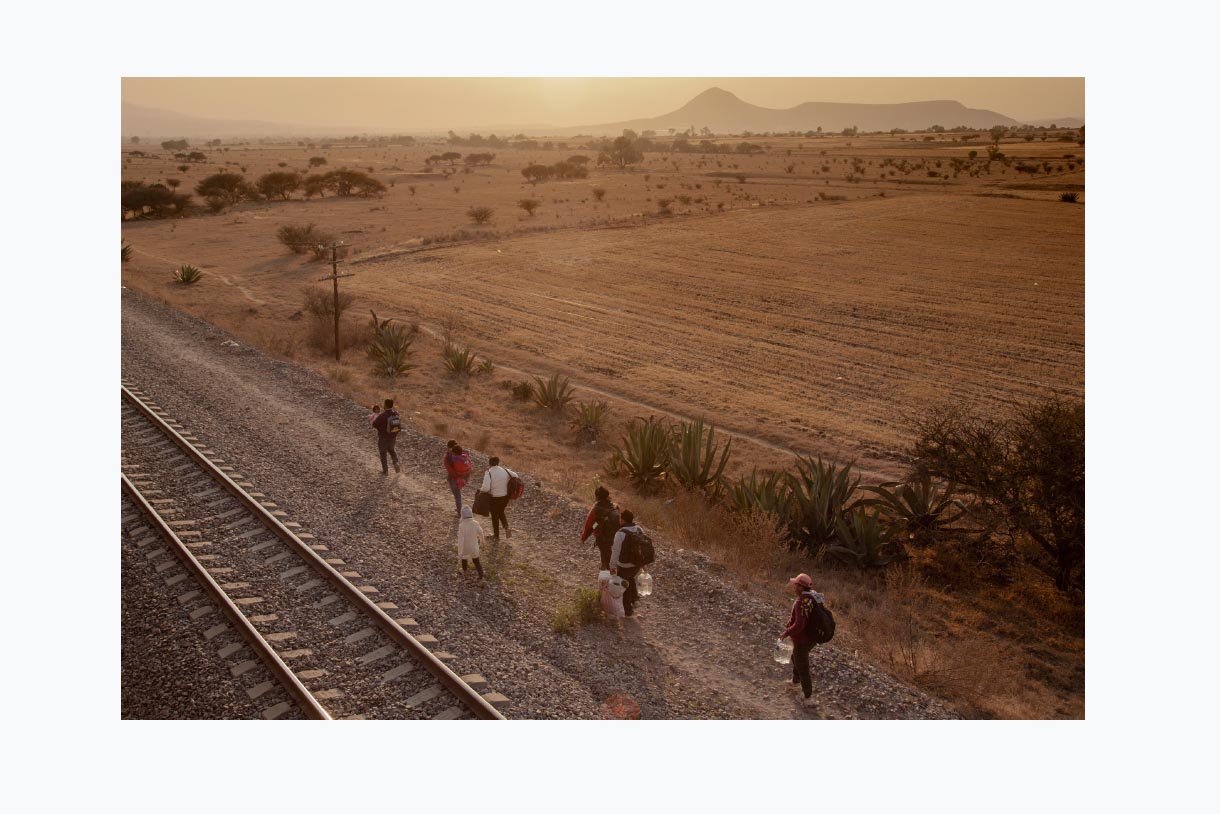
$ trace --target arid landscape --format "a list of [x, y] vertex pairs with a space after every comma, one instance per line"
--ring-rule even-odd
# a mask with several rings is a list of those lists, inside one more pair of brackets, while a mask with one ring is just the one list
[[[902, 563], [867, 570], [803, 557], [763, 535], [754, 541], [680, 489], [635, 495], [626, 476], [609, 472], [611, 453], [635, 418], [703, 419], [734, 442], [724, 480], [789, 469], [796, 455], [850, 463], [866, 485], [907, 477], [919, 419], [949, 406], [997, 417], [1050, 398], [1084, 402], [1085, 153], [1083, 128], [1018, 127], [864, 133], [652, 133], [637, 163], [599, 163], [599, 136], [566, 134], [488, 141], [488, 135], [192, 140], [184, 146], [123, 142], [122, 181], [158, 184], [194, 195], [190, 216], [124, 213], [122, 286], [212, 324], [240, 342], [320, 374], [343, 399], [365, 406], [390, 396], [420, 434], [456, 439], [482, 455], [499, 455], [546, 491], [584, 502], [598, 481], [676, 544], [710, 555], [734, 573], [739, 590], [775, 602], [784, 575], [808, 570], [840, 616], [843, 645], [968, 717], [1084, 717], [1084, 591], [1061, 591], [1031, 564], [1013, 564], [997, 579], [964, 553], [919, 548]], [[375, 329], [370, 312], [415, 331], [410, 370], [394, 378], [378, 374], [365, 352]], [[329, 315], [318, 310], [331, 297], [330, 252], [284, 245], [279, 230], [313, 225], [304, 243], [339, 241], [339, 288], [345, 297], [339, 360], [335, 360]], [[299, 175], [295, 189], [210, 203], [193, 189], [208, 176], [230, 173], [253, 188], [272, 172]], [[569, 379], [574, 399], [568, 412], [549, 410], [514, 396], [514, 386], [556, 374]], [[306, 198], [308, 175], [354, 170], [380, 183], [369, 195], [320, 187]], [[600, 400], [608, 410], [596, 433], [581, 435], [571, 427], [571, 409]], [[477, 361], [469, 374], [447, 371], [445, 349], [471, 349]], [[561, 165], [580, 169], [529, 179], [523, 169]], [[174, 280], [184, 264], [203, 272], [196, 283]]]

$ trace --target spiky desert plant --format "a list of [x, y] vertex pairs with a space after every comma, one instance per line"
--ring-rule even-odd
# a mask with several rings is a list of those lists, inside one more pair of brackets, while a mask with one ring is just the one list
[[200, 280], [203, 275], [202, 271], [198, 268], [187, 264], [182, 264], [174, 273], [174, 280], [179, 283], [186, 284], [193, 284]]
[[691, 422], [681, 421], [675, 429], [671, 451], [670, 471], [676, 481], [687, 489], [715, 489], [719, 483], [729, 459], [732, 441], [731, 436], [722, 447], [715, 442], [715, 425], [705, 426], [703, 419], [699, 418]]
[[835, 541], [840, 521], [859, 485], [860, 477], [851, 478], [851, 463], [839, 468], [834, 462], [824, 462], [819, 458], [797, 458], [797, 473], [788, 475], [793, 503], [793, 541], [808, 554], [815, 555], [825, 546]]
[[861, 486], [861, 490], [878, 496], [859, 501], [860, 506], [877, 506], [885, 519], [892, 524], [911, 541], [918, 545], [928, 545], [935, 541], [945, 528], [960, 519], [965, 512], [964, 504], [955, 497], [955, 485], [935, 481], [926, 472], [903, 482], [889, 482], [874, 486]]
[[373, 363], [373, 374], [392, 378], [407, 374], [416, 366], [410, 362], [413, 343], [417, 334], [415, 327], [403, 324], [395, 325], [392, 319], [380, 320], [371, 310], [373, 339], [367, 351], [368, 357]]
[[563, 410], [574, 398], [571, 386], [567, 377], [560, 377], [557, 372], [544, 381], [540, 377], [534, 376], [532, 397], [536, 404], [544, 408], [558, 412]]
[[1078, 193], [1074, 192], [1065, 192], [1060, 195], [1059, 201], [1069, 203], [1078, 203]]
[[468, 376], [473, 372], [475, 365], [475, 355], [469, 347], [460, 347], [449, 343], [442, 350], [446, 371], [452, 374], [463, 374]]
[[664, 477], [669, 466], [672, 432], [666, 420], [650, 416], [647, 420], [635, 418], [620, 438], [621, 444], [614, 447], [611, 463], [612, 473], [626, 475], [641, 492], [647, 493], [656, 489]]
[[879, 509], [858, 505], [838, 518], [836, 533], [837, 539], [826, 547], [827, 556], [862, 567], [882, 567], [903, 555], [901, 549], [893, 543], [895, 527], [886, 522]]
[[779, 524], [786, 525], [791, 511], [791, 490], [787, 475], [781, 472], [774, 472], [760, 478], [758, 471], [754, 469], [749, 477], [742, 476], [735, 482], [729, 484], [726, 490], [727, 504], [733, 511], [743, 513], [769, 513], [776, 517]]
[[121, 262], [128, 262], [131, 258], [133, 254], [133, 248], [130, 244], [123, 242], [121, 245]]
[[592, 402], [581, 402], [576, 405], [576, 410], [570, 423], [572, 428], [581, 439], [588, 441], [594, 441], [601, 435], [608, 412], [608, 404], [604, 401], [594, 401]]

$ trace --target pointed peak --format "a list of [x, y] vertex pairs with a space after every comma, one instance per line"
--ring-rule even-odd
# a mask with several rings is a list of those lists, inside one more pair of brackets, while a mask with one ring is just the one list
[[697, 95], [694, 99], [713, 99], [717, 98], [728, 99], [738, 99], [734, 94], [719, 87], [714, 86]]

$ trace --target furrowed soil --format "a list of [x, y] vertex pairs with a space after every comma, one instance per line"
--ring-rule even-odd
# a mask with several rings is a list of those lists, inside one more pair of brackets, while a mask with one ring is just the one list
[[[267, 171], [305, 169], [310, 156], [370, 173], [389, 187], [382, 197], [244, 203], [221, 214], [123, 224], [135, 257], [123, 266], [123, 284], [212, 322], [241, 339], [321, 371], [339, 392], [364, 404], [393, 396], [419, 429], [507, 459], [559, 491], [585, 499], [607, 460], [607, 445], [635, 415], [704, 416], [735, 438], [730, 474], [788, 467], [794, 453], [854, 462], [868, 484], [902, 476], [912, 417], [938, 405], [957, 404], [995, 415], [1048, 395], [1084, 397], [1084, 205], [1059, 202], [1060, 192], [1084, 190], [1083, 146], [1048, 140], [1002, 142], [1010, 163], [967, 157], [985, 146], [944, 135], [931, 142], [904, 136], [753, 139], [768, 149], [757, 156], [647, 153], [645, 163], [628, 172], [590, 167], [588, 179], [528, 185], [520, 168], [595, 153], [570, 140], [567, 150], [500, 150], [491, 165], [464, 171], [424, 159], [454, 146], [236, 144], [182, 173], [164, 150], [124, 160], [123, 180], [180, 179], [184, 191], [211, 172], [244, 170], [251, 182]], [[1005, 590], [919, 583], [899, 590], [836, 572], [843, 591], [929, 603], [954, 624], [928, 633], [1007, 666], [988, 691], [943, 690], [966, 714], [1036, 717], [1083, 716], [1083, 611], [1042, 589], [1032, 573]], [[327, 328], [303, 310], [303, 290], [331, 273], [329, 264], [291, 253], [275, 240], [280, 225], [314, 223], [348, 244], [339, 286], [355, 300], [344, 320], [344, 359], [334, 362]], [[605, 400], [611, 415], [601, 442], [578, 444], [564, 419], [512, 398], [506, 385], [554, 373], [570, 377], [579, 401]], [[370, 312], [421, 325], [411, 375], [390, 381], [372, 375], [363, 351]], [[469, 347], [496, 366], [491, 375], [452, 376], [442, 368], [443, 341]], [[1014, 604], [1031, 591], [1054, 606], [1055, 625], [1030, 641]], [[172, 270], [184, 262], [203, 268], [204, 279], [191, 287], [171, 282]], [[465, 215], [473, 205], [493, 208], [492, 222], [476, 228]], [[892, 670], [916, 681], [920, 665], [892, 664]], [[533, 217], [516, 207], [523, 197], [541, 201]], [[1038, 173], [1017, 173], [1018, 164], [1041, 167]]]

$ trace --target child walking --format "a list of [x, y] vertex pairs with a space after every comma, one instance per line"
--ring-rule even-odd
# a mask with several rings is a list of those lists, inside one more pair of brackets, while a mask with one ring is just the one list
[[461, 510], [461, 520], [458, 526], [458, 555], [460, 559], [463, 572], [468, 570], [468, 561], [472, 559], [479, 578], [480, 584], [483, 584], [484, 572], [479, 558], [480, 554], [480, 546], [485, 540], [485, 534], [480, 524], [475, 520], [470, 506], [463, 506]]

